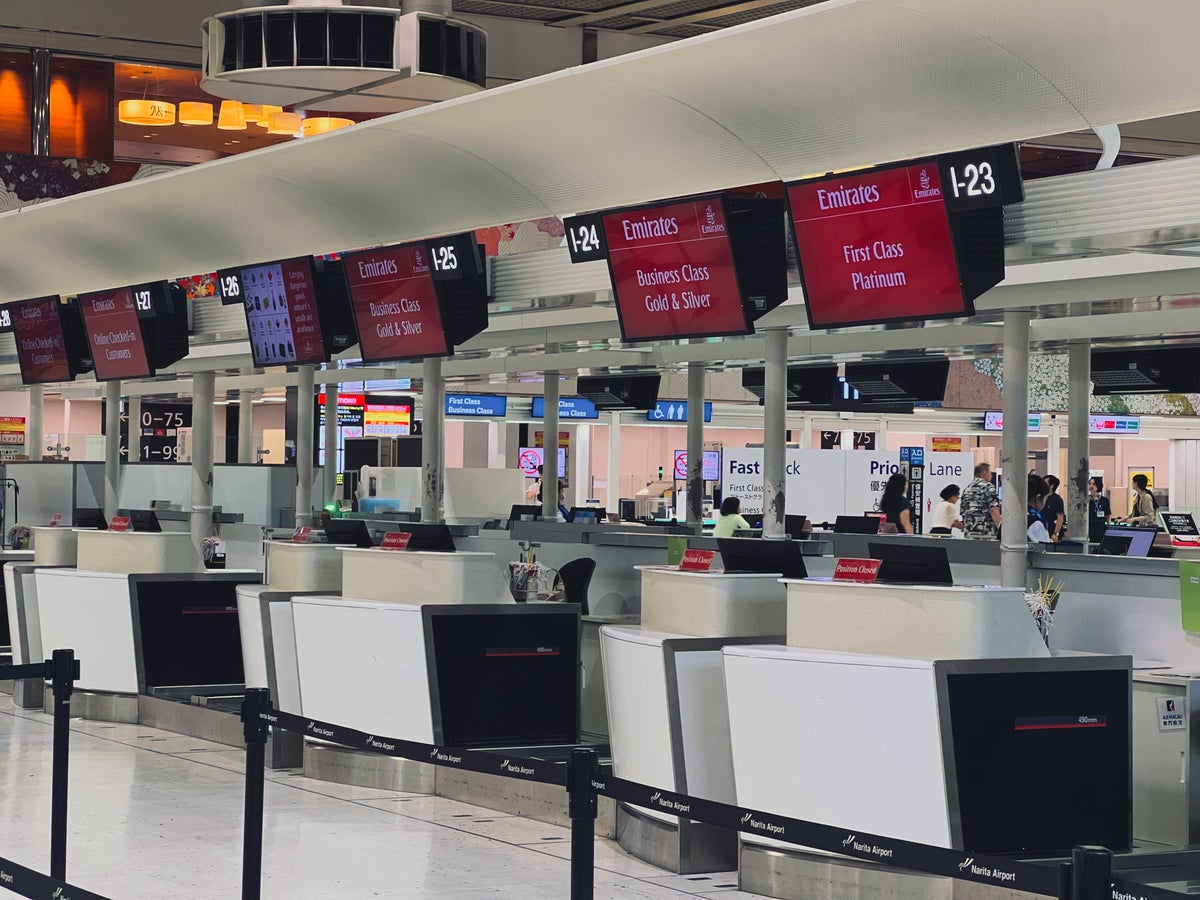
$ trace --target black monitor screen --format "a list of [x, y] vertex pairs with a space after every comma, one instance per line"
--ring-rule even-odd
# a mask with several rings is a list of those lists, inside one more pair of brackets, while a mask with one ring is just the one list
[[946, 547], [922, 547], [907, 543], [868, 543], [868, 551], [871, 558], [881, 560], [878, 576], [878, 581], [885, 582], [923, 584], [939, 584], [952, 585], [953, 581]]
[[327, 542], [331, 544], [348, 545], [363, 548], [370, 548], [374, 545], [365, 521], [358, 519], [330, 519], [325, 524], [324, 529]]
[[[1081, 662], [1071, 670], [946, 674], [946, 681], [951, 735], [963, 849], [970, 852], [1040, 854], [1066, 853], [1080, 844], [1101, 845], [1118, 852], [1130, 848], [1132, 834], [1131, 687], [1129, 668], [1091, 669]], [[1030, 769], [1042, 765], [1041, 778]]]
[[834, 532], [841, 534], [864, 534], [873, 535], [878, 533], [882, 518], [874, 516], [854, 516], [838, 515], [835, 521]]
[[73, 526], [80, 528], [95, 528], [101, 530], [107, 530], [107, 523], [103, 514], [103, 510], [98, 508], [75, 508], [73, 511]]
[[1194, 542], [1200, 539], [1200, 529], [1199, 531], [1191, 513], [1160, 512], [1161, 517], [1166, 530], [1173, 538], [1179, 538], [1190, 542]]
[[592, 524], [603, 523], [607, 518], [607, 513], [604, 508], [596, 507], [572, 507], [569, 512], [568, 521], [574, 523], [581, 523]]
[[806, 516], [802, 515], [785, 515], [785, 532], [794, 540], [802, 540], [804, 533], [804, 528], [806, 521]]
[[1106, 528], [1097, 551], [1099, 555], [1142, 557], [1149, 556], [1157, 531], [1157, 527], [1135, 527], [1116, 525], [1111, 525]]
[[454, 552], [456, 548], [449, 527], [443, 524], [423, 523], [403, 523], [396, 525], [394, 531], [410, 533], [412, 536], [407, 546], [407, 550], [414, 551], [427, 551]]
[[807, 578], [807, 569], [799, 546], [792, 541], [766, 540], [747, 538], [717, 538], [717, 544], [726, 573], [750, 572], [761, 573], [778, 573], [785, 578]]
[[524, 519], [536, 519], [541, 517], [543, 511], [541, 505], [512, 505], [509, 517], [509, 521], [518, 521]]
[[513, 613], [441, 614], [426, 606], [426, 622], [436, 668], [437, 708], [440, 712], [442, 744], [449, 746], [553, 744], [578, 742], [580, 698], [580, 616], [558, 608], [554, 614]]
[[120, 510], [120, 514], [126, 516], [130, 519], [130, 530], [137, 532], [161, 532], [162, 528], [154, 511], [147, 509], [131, 509], [129, 510]]

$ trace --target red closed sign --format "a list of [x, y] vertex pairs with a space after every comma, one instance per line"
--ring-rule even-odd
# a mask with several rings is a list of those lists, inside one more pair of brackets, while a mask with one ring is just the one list
[[127, 532], [130, 528], [130, 517], [116, 516], [109, 521], [108, 530], [116, 532]]
[[679, 567], [682, 570], [695, 571], [708, 571], [710, 568], [715, 557], [715, 551], [709, 550], [697, 550], [689, 549], [684, 552]]
[[306, 543], [312, 530], [311, 527], [304, 526], [296, 528], [292, 536], [291, 541], [297, 543]]
[[836, 564], [833, 580], [867, 583], [875, 582], [882, 560], [869, 559], [843, 558], [838, 560]]
[[385, 535], [381, 543], [380, 548], [384, 550], [399, 551], [407, 549], [412, 536], [411, 532], [390, 532]]

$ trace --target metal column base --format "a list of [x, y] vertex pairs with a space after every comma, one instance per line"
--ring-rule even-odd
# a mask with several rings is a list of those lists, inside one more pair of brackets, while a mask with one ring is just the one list
[[243, 729], [239, 716], [198, 705], [144, 695], [138, 695], [139, 715], [138, 724], [238, 748], [244, 747]]
[[356, 751], [336, 746], [305, 740], [303, 750], [303, 775], [315, 779], [382, 790], [433, 794], [435, 789], [435, 767], [430, 764]]
[[699, 822], [680, 820], [678, 824], [666, 822], [647, 816], [635, 808], [620, 803], [616, 810], [616, 839], [619, 845], [635, 857], [663, 869], [682, 875], [731, 871], [737, 868], [738, 846], [736, 832]]
[[818, 897], [822, 900], [858, 900], [863, 897], [886, 897], [890, 900], [1034, 900], [1038, 895], [1010, 889], [903, 871], [847, 858], [794, 850], [782, 850], [742, 841], [740, 849], [739, 884], [741, 891], [784, 900], [807, 900]]
[[[567, 794], [563, 787], [450, 768], [438, 768], [436, 775], [436, 795], [562, 827], [570, 828], [571, 822], [568, 812]], [[595, 832], [598, 837], [614, 838], [616, 834], [616, 803], [611, 798], [599, 797]]]
[[[139, 713], [138, 695], [110, 692], [77, 690], [72, 693], [70, 706], [71, 716], [89, 720], [128, 724], [140, 724]], [[52, 692], [43, 689], [43, 711], [52, 715], [54, 699]]]

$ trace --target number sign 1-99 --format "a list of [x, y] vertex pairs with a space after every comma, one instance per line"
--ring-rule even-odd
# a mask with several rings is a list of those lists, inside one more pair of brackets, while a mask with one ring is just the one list
[[607, 251], [601, 214], [588, 214], [569, 218], [564, 220], [567, 243], [572, 263], [602, 260], [607, 259]]

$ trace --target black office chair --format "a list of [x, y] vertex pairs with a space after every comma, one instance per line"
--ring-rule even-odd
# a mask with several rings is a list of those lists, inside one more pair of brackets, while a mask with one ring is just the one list
[[566, 602], [579, 604], [581, 608], [581, 615], [590, 615], [588, 593], [590, 582], [596, 566], [595, 559], [582, 557], [569, 561], [558, 569], [559, 576], [563, 583]]

